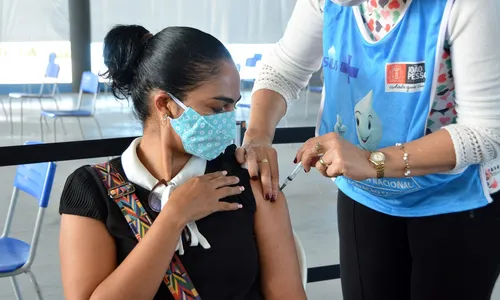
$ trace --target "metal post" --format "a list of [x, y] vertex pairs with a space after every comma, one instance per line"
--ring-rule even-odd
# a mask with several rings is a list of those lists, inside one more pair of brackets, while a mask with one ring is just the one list
[[90, 7], [90, 0], [68, 0], [70, 34], [71, 50], [72, 72], [72, 92], [78, 92], [80, 84], [82, 73], [91, 69], [91, 53], [90, 49], [91, 43], [91, 30]]

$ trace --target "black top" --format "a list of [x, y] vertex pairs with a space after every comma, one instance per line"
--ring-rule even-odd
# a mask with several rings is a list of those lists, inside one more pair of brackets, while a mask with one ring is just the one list
[[[207, 163], [205, 173], [209, 173], [224, 170], [228, 171], [228, 175], [234, 175], [240, 178], [240, 185], [244, 186], [245, 190], [242, 194], [223, 199], [228, 202], [237, 202], [243, 204], [243, 208], [237, 211], [216, 213], [196, 222], [200, 231], [207, 239], [211, 245], [211, 249], [204, 249], [200, 246], [192, 247], [184, 243], [185, 254], [179, 256], [200, 295], [203, 300], [240, 299], [263, 299], [260, 290], [259, 263], [254, 231], [254, 216], [256, 205], [250, 184], [248, 172], [239, 165], [235, 158], [234, 154], [236, 147], [232, 145], [216, 159]], [[61, 198], [59, 213], [64, 214], [69, 214], [89, 217], [103, 222], [116, 243], [117, 264], [121, 263], [138, 243], [117, 204], [107, 196], [103, 185], [96, 176], [90, 166], [82, 166], [68, 177]], [[136, 185], [136, 194], [149, 215], [154, 220], [158, 214], [151, 210], [147, 200], [149, 191]], [[173, 299], [166, 285], [162, 283], [154, 299]], [[124, 177], [124, 173], [120, 158], [110, 161]]]

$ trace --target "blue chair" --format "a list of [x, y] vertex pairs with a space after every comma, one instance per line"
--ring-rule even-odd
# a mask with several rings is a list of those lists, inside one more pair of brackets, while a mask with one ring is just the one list
[[[246, 59], [245, 64], [245, 68], [256, 68], [257, 66], [257, 62], [261, 60], [262, 58], [262, 54], [254, 54], [254, 56]], [[243, 90], [248, 86], [252, 86], [255, 81], [255, 77], [250, 79], [241, 79], [240, 82], [240, 89]], [[241, 70], [241, 65], [238, 69], [239, 73]]]
[[246, 67], [256, 67], [258, 61], [262, 60], [262, 54], [254, 54], [254, 56], [250, 58], [247, 58], [245, 64]]
[[[80, 87], [77, 104], [77, 109], [73, 110], [42, 110], [40, 117], [40, 124], [42, 139], [44, 142], [44, 135], [42, 123], [43, 119], [52, 118], [53, 120], [53, 128], [54, 142], [56, 142], [56, 120], [68, 117], [72, 117], [77, 119], [82, 137], [84, 139], [84, 134], [80, 119], [81, 118], [92, 118], [96, 123], [101, 139], [102, 137], [102, 132], [99, 124], [94, 115], [95, 113], [95, 105], [99, 89], [99, 80], [98, 76], [89, 71], [83, 72]], [[82, 101], [84, 92], [92, 95], [92, 101], [90, 108], [82, 109]]]
[[[41, 109], [43, 109], [42, 103], [42, 99], [52, 99], [56, 105], [56, 109], [59, 110], [58, 101], [57, 103], [56, 95], [59, 91], [58, 89], [57, 80], [59, 75], [60, 67], [55, 61], [56, 56], [54, 52], [49, 55], [49, 61], [46, 70], [45, 74], [44, 79], [41, 85], [38, 93], [9, 93], [9, 100], [10, 122], [10, 129], [11, 135], [13, 132], [12, 101], [16, 99], [20, 100], [21, 108], [21, 112], [20, 116], [21, 120], [21, 138], [23, 135], [23, 108], [24, 108], [23, 104], [25, 100], [34, 99], [38, 99], [39, 104]], [[49, 91], [48, 93], [45, 93], [45, 87], [48, 87]], [[63, 129], [65, 129], [63, 123]]]
[[257, 61], [254, 57], [250, 57], [252, 58], [247, 58], [245, 62], [245, 66], [248, 67], [256, 67]]
[[[21, 293], [15, 276], [24, 273], [28, 275], [33, 285], [37, 295], [37, 299], [42, 300], [41, 291], [36, 279], [30, 268], [34, 260], [40, 236], [45, 210], [48, 205], [51, 191], [53, 184], [56, 167], [56, 163], [50, 162], [48, 163], [42, 163], [22, 165], [18, 166], [14, 182], [14, 187], [3, 232], [0, 238], [0, 278], [5, 277], [10, 277], [16, 298], [21, 300]], [[9, 237], [9, 232], [11, 227], [15, 209], [17, 202], [19, 191], [23, 191], [37, 199], [39, 208], [31, 241], [31, 245], [21, 240]], [[25, 145], [40, 144], [37, 142], [27, 142]]]

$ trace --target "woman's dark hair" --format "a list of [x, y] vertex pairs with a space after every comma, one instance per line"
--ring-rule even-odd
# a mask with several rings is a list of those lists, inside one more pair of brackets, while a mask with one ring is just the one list
[[109, 70], [102, 76], [111, 80], [111, 87], [116, 98], [132, 98], [137, 117], [144, 123], [150, 114], [149, 92], [155, 89], [160, 89], [168, 92], [182, 100], [186, 93], [198, 87], [218, 74], [220, 60], [232, 60], [229, 52], [221, 42], [211, 35], [196, 29], [188, 27], [168, 27], [153, 36], [144, 27], [136, 25], [120, 25], [113, 28], [106, 36], [104, 40], [104, 62]]

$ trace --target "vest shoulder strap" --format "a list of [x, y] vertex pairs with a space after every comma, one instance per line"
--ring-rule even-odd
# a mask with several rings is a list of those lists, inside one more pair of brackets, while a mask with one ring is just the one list
[[[104, 185], [110, 200], [117, 204], [138, 241], [141, 240], [152, 225], [152, 220], [136, 196], [134, 184], [125, 180], [123, 176], [113, 167], [111, 163], [106, 163], [91, 165]], [[175, 300], [201, 300], [201, 299], [180, 259], [175, 252], [163, 281], [169, 289]]]

